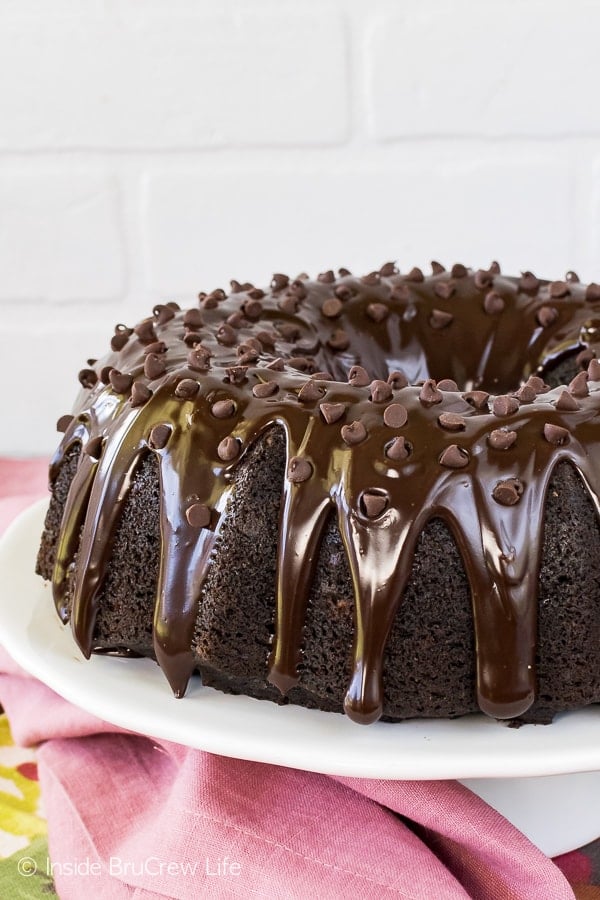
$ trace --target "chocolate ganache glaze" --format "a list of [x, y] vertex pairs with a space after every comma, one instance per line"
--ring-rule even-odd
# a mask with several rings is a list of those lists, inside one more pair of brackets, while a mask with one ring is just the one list
[[[160, 558], [153, 627], [154, 654], [176, 695], [182, 696], [197, 662], [192, 648], [202, 590], [234, 486], [236, 469], [261, 437], [275, 425], [285, 431], [286, 464], [278, 537], [274, 634], [265, 669], [266, 679], [285, 694], [298, 683], [307, 605], [321, 541], [331, 512], [335, 509], [354, 588], [354, 641], [344, 709], [353, 720], [366, 724], [381, 718], [383, 707], [383, 662], [387, 640], [411, 570], [416, 541], [430, 519], [443, 519], [456, 540], [470, 587], [475, 636], [477, 701], [481, 711], [500, 719], [523, 716], [536, 695], [537, 587], [541, 553], [545, 496], [555, 466], [566, 459], [578, 472], [596, 510], [600, 512], [600, 361], [600, 285], [582, 285], [573, 272], [563, 281], [547, 282], [526, 271], [521, 277], [505, 277], [497, 264], [476, 272], [456, 263], [449, 272], [435, 262], [428, 277], [416, 268], [403, 275], [390, 263], [359, 279], [345, 270], [292, 280], [276, 273], [267, 291], [233, 281], [229, 292], [200, 293], [198, 306], [184, 311], [175, 302], [162, 305], [133, 329], [117, 325], [108, 357], [79, 372], [82, 389], [74, 415], [58, 421], [64, 437], [50, 467], [51, 486], [73, 448], [83, 447], [64, 507], [52, 574], [55, 603], [86, 657], [94, 650], [98, 599], [112, 552], [115, 530], [141, 461], [151, 455], [157, 462], [160, 480]], [[545, 380], [565, 366], [574, 365], [568, 383], [551, 388]]]

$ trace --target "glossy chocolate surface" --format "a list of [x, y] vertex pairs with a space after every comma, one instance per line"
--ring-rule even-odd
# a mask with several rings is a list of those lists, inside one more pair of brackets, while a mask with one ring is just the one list
[[[362, 278], [325, 272], [315, 281], [276, 275], [268, 292], [233, 282], [231, 293], [201, 294], [197, 308], [183, 312], [176, 304], [161, 305], [133, 330], [117, 325], [110, 354], [80, 373], [81, 393], [51, 467], [52, 481], [69, 449], [78, 442], [83, 449], [65, 509], [53, 580], [55, 600], [63, 620], [70, 618], [75, 638], [85, 655], [92, 653], [98, 598], [109, 561], [115, 529], [138, 465], [145, 454], [155, 454], [160, 470], [162, 554], [154, 617], [154, 652], [176, 695], [182, 696], [195, 665], [192, 643], [202, 585], [234, 485], [235, 469], [255, 441], [275, 424], [286, 430], [287, 468], [279, 533], [275, 635], [264, 675], [284, 693], [297, 682], [304, 619], [320, 542], [331, 509], [335, 506], [355, 588], [355, 636], [345, 710], [356, 722], [374, 722], [382, 714], [382, 665], [387, 638], [410, 573], [416, 540], [429, 519], [440, 516], [449, 526], [461, 552], [471, 589], [476, 641], [478, 705], [497, 719], [521, 716], [535, 699], [537, 589], [546, 490], [555, 465], [566, 458], [575, 466], [600, 512], [600, 366], [594, 357], [600, 343], [600, 287], [580, 284], [570, 272], [567, 282], [544, 282], [527, 272], [520, 278], [503, 277], [497, 265], [475, 272], [458, 265], [425, 278], [417, 268], [402, 276], [391, 263]], [[549, 391], [542, 376], [555, 362], [588, 349], [589, 368], [569, 384]], [[71, 585], [74, 554], [79, 556]]]

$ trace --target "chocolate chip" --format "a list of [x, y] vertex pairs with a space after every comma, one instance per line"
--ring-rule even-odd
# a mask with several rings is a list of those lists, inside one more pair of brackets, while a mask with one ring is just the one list
[[521, 291], [532, 295], [536, 294], [540, 285], [539, 279], [530, 271], [521, 272], [521, 277], [518, 281], [518, 286]]
[[100, 437], [94, 437], [89, 440], [83, 449], [87, 455], [96, 461], [100, 459], [103, 447], [103, 439]]
[[595, 358], [595, 353], [591, 348], [586, 348], [576, 355], [576, 363], [580, 368], [585, 369], [588, 367], [590, 361]]
[[583, 397], [588, 396], [589, 392], [587, 383], [588, 381], [588, 376], [587, 372], [580, 372], [572, 379], [568, 386], [568, 389], [571, 394], [576, 397]]
[[343, 329], [336, 329], [331, 335], [327, 342], [328, 346], [335, 351], [345, 351], [350, 345], [350, 340], [348, 335]]
[[210, 509], [205, 504], [197, 503], [193, 503], [186, 511], [186, 518], [189, 525], [195, 528], [205, 528], [210, 524], [211, 516]]
[[393, 428], [399, 428], [404, 426], [408, 419], [408, 413], [406, 408], [402, 404], [394, 403], [386, 407], [383, 413], [383, 419], [386, 426]]
[[302, 332], [300, 328], [297, 324], [285, 322], [281, 322], [275, 326], [279, 333], [286, 342], [293, 342], [299, 339]]
[[148, 355], [150, 353], [154, 353], [159, 354], [167, 352], [167, 344], [163, 341], [157, 341], [145, 346], [143, 351], [144, 355]]
[[451, 281], [437, 281], [434, 286], [434, 293], [443, 299], [450, 299], [454, 294], [456, 290], [455, 284]]
[[117, 324], [115, 327], [115, 333], [111, 339], [111, 349], [116, 352], [121, 351], [127, 343], [131, 334], [133, 333], [133, 330], [122, 324]]
[[239, 360], [240, 364], [246, 367], [252, 365], [257, 362], [260, 354], [255, 350], [251, 349], [243, 353], [239, 356]]
[[501, 273], [501, 269], [500, 265], [497, 261], [493, 260], [490, 266], [488, 271], [494, 275], [498, 275]]
[[600, 300], [600, 285], [592, 282], [587, 286], [585, 295], [585, 299], [591, 302]]
[[354, 294], [353, 290], [346, 284], [336, 286], [334, 290], [335, 296], [344, 302], [348, 301]]
[[247, 379], [246, 375], [248, 366], [243, 365], [233, 366], [225, 368], [226, 377], [224, 381], [234, 384], [240, 385], [245, 383]]
[[215, 335], [217, 341], [224, 346], [233, 346], [237, 340], [235, 331], [231, 326], [224, 322], [218, 329]]
[[569, 412], [581, 409], [581, 405], [568, 390], [563, 390], [560, 395], [555, 404], [555, 408], [560, 411]]
[[329, 372], [325, 371], [316, 372], [310, 375], [313, 380], [319, 379], [318, 380], [332, 381], [335, 380]]
[[600, 360], [593, 358], [589, 363], [587, 371], [589, 380], [594, 381], [600, 381]]
[[501, 313], [505, 307], [505, 301], [496, 291], [492, 290], [487, 293], [484, 299], [483, 306], [485, 312], [489, 315], [495, 315]]
[[440, 330], [448, 326], [453, 321], [454, 317], [451, 313], [437, 309], [433, 309], [429, 319], [429, 324], [433, 329]]
[[284, 361], [280, 356], [266, 365], [266, 368], [275, 371], [283, 371], [285, 367]]
[[371, 379], [367, 371], [362, 366], [356, 365], [351, 367], [348, 374], [348, 382], [355, 387], [363, 387], [369, 385], [371, 381]]
[[258, 300], [262, 299], [266, 296], [265, 291], [259, 288], [254, 287], [252, 290], [248, 291], [248, 295], [251, 299]]
[[93, 388], [98, 381], [98, 377], [96, 373], [93, 369], [85, 368], [80, 370], [78, 374], [78, 379], [80, 383], [84, 388], [89, 389]]
[[240, 282], [234, 279], [230, 280], [231, 293], [233, 294], [243, 292], [244, 288]]
[[419, 399], [422, 404], [428, 406], [442, 402], [443, 396], [441, 392], [437, 389], [436, 382], [432, 379], [428, 379], [424, 382], [419, 395]]
[[309, 372], [314, 371], [315, 367], [314, 364], [314, 360], [303, 356], [295, 356], [287, 358], [287, 365], [290, 367], [302, 372]]
[[569, 285], [565, 282], [561, 281], [554, 281], [549, 284], [549, 295], [553, 298], [559, 299], [569, 295], [570, 293]]
[[469, 464], [470, 458], [467, 451], [455, 444], [451, 444], [444, 450], [439, 459], [439, 463], [446, 468], [455, 469], [463, 468]]
[[276, 381], [266, 381], [254, 385], [252, 389], [253, 396], [260, 399], [266, 398], [274, 395], [279, 391], [279, 387]]
[[198, 382], [192, 379], [186, 378], [179, 381], [175, 389], [175, 396], [180, 399], [191, 399], [196, 396], [199, 390], [199, 386]]
[[443, 429], [454, 432], [464, 430], [466, 426], [466, 421], [464, 417], [460, 415], [452, 413], [442, 413], [438, 418], [438, 423]]
[[379, 271], [374, 271], [360, 278], [361, 282], [369, 286], [375, 286], [379, 285], [381, 278]]
[[394, 390], [402, 389], [408, 385], [408, 381], [407, 377], [403, 371], [399, 370], [393, 370], [389, 375], [387, 379], [388, 384], [390, 384]]
[[293, 296], [286, 296], [281, 300], [279, 301], [278, 306], [282, 311], [292, 315], [296, 314], [298, 310], [299, 303], [298, 299]]
[[352, 275], [351, 271], [346, 268], [342, 267], [337, 270], [340, 276], [340, 277], [344, 277]]
[[[307, 295], [307, 289], [301, 277], [294, 279], [289, 288], [288, 291], [298, 299], [300, 300], [304, 299]], [[308, 278], [308, 275], [303, 277]]]
[[187, 364], [189, 368], [195, 371], [203, 371], [208, 369], [211, 354], [209, 350], [201, 345], [198, 345], [187, 354]]
[[342, 403], [321, 403], [319, 407], [321, 413], [327, 424], [332, 424], [340, 420], [346, 410], [346, 406]]
[[236, 408], [234, 401], [230, 399], [224, 399], [215, 402], [211, 408], [212, 415], [220, 419], [228, 418], [234, 415]]
[[513, 415], [519, 408], [519, 400], [515, 397], [507, 395], [501, 395], [494, 398], [492, 406], [493, 414], [498, 417], [503, 417]]
[[158, 339], [154, 327], [152, 319], [149, 318], [144, 320], [134, 327], [134, 331], [139, 340], [143, 344], [148, 344], [152, 343]]
[[395, 285], [394, 285], [390, 293], [390, 299], [395, 300], [393, 301], [403, 302], [408, 300], [410, 296], [410, 290], [407, 284], [400, 283]]
[[191, 308], [186, 311], [183, 318], [183, 322], [184, 326], [191, 328], [195, 330], [199, 328], [203, 325], [203, 318], [199, 309]]
[[423, 273], [421, 269], [417, 267], [413, 267], [410, 271], [405, 277], [405, 281], [416, 283], [420, 283], [424, 281], [424, 277]]
[[475, 390], [464, 393], [462, 396], [463, 399], [477, 410], [488, 410], [488, 405], [489, 393], [478, 390]]
[[367, 436], [367, 432], [363, 422], [356, 420], [341, 427], [341, 436], [345, 443], [351, 446], [361, 443]]
[[543, 432], [544, 438], [551, 444], [558, 446], [566, 444], [569, 440], [570, 435], [567, 429], [561, 426], [551, 423], [547, 423], [544, 425]]
[[412, 448], [410, 444], [405, 440], [404, 436], [398, 436], [386, 445], [385, 452], [386, 457], [394, 461], [400, 461], [409, 457]]
[[132, 407], [139, 407], [144, 405], [150, 398], [153, 392], [144, 384], [140, 382], [134, 382], [132, 386], [130, 401]]
[[153, 380], [162, 376], [166, 370], [166, 362], [163, 357], [156, 354], [148, 354], [145, 359], [144, 364], [144, 374], [148, 379]]
[[320, 346], [320, 339], [315, 335], [303, 338], [296, 343], [294, 347], [294, 351], [303, 354], [315, 354], [318, 350]]
[[383, 277], [389, 277], [398, 274], [398, 270], [397, 266], [395, 262], [388, 262], [380, 267], [379, 274]]
[[536, 320], [541, 327], [546, 328], [552, 325], [558, 318], [558, 311], [553, 307], [543, 306], [538, 309], [536, 316]]
[[530, 403], [534, 401], [537, 395], [536, 391], [532, 385], [526, 383], [519, 388], [513, 395], [518, 399], [520, 403]]
[[287, 287], [289, 283], [289, 278], [287, 275], [279, 273], [275, 273], [272, 278], [271, 283], [271, 289], [274, 291], [280, 291]]
[[388, 497], [384, 494], [371, 490], [366, 490], [360, 495], [359, 504], [363, 515], [371, 519], [378, 518], [384, 512], [388, 505]]
[[274, 332], [263, 331], [256, 332], [256, 338], [260, 343], [263, 348], [270, 351], [274, 350], [277, 337]]
[[263, 312], [263, 306], [258, 299], [250, 299], [243, 304], [242, 308], [246, 317], [252, 320], [258, 320], [261, 316]]
[[56, 426], [56, 430], [61, 433], [65, 433], [73, 421], [74, 420], [74, 416], [70, 414], [63, 414], [57, 421]]
[[432, 275], [438, 275], [446, 271], [445, 267], [437, 261], [433, 260], [431, 262]]
[[133, 379], [131, 375], [119, 372], [118, 370], [113, 368], [109, 374], [109, 378], [111, 386], [116, 393], [123, 394], [129, 394], [133, 383]]
[[228, 325], [237, 330], [241, 328], [245, 321], [244, 315], [241, 310], [237, 310], [228, 316], [225, 321]]
[[321, 399], [325, 393], [325, 389], [311, 380], [305, 383], [297, 395], [300, 402], [307, 403], [314, 402]]
[[171, 434], [172, 430], [171, 426], [167, 424], [158, 424], [153, 427], [150, 433], [148, 441], [149, 446], [153, 449], [163, 449], [167, 444]]
[[366, 308], [366, 314], [371, 320], [377, 323], [383, 322], [389, 316], [389, 309], [385, 304], [379, 303], [370, 303]]
[[319, 282], [330, 284], [335, 282], [335, 275], [332, 270], [328, 270], [322, 273], [321, 273], [316, 277]]
[[105, 366], [101, 369], [99, 378], [101, 382], [105, 385], [110, 384], [110, 376], [111, 372], [115, 371], [113, 366], [107, 365], [109, 366]]
[[455, 263], [451, 269], [451, 276], [454, 278], [465, 278], [468, 274], [468, 269], [464, 265], [459, 263]]
[[172, 308], [162, 304], [157, 304], [152, 311], [157, 324], [162, 325], [174, 318], [175, 314]]
[[532, 375], [527, 379], [526, 384], [531, 387], [535, 390], [536, 394], [543, 394], [548, 392], [551, 388], [544, 381], [540, 376]]
[[575, 283], [579, 283], [580, 281], [579, 277], [575, 271], [569, 270], [565, 275], [566, 281], [570, 284]]
[[311, 477], [313, 470], [313, 466], [306, 458], [295, 456], [290, 459], [288, 466], [287, 473], [288, 480], [294, 483], [301, 483], [306, 481]]
[[388, 400], [392, 397], [393, 393], [392, 387], [385, 381], [379, 380], [375, 380], [371, 382], [370, 389], [370, 399], [374, 402], [384, 402]]
[[496, 484], [492, 492], [493, 499], [501, 505], [510, 506], [514, 505], [519, 502], [524, 490], [524, 485], [518, 478], [509, 478], [500, 481]]
[[227, 436], [218, 444], [217, 453], [220, 459], [227, 462], [234, 460], [239, 455], [240, 449], [240, 445], [239, 441], [231, 436]]
[[492, 430], [488, 437], [488, 443], [493, 449], [500, 450], [506, 450], [511, 448], [515, 444], [517, 437], [517, 432], [504, 428]]
[[452, 379], [445, 378], [437, 382], [438, 389], [444, 391], [451, 391], [455, 392], [459, 390], [457, 383]]
[[483, 290], [489, 287], [493, 282], [493, 276], [488, 270], [479, 269], [474, 276], [474, 284], [479, 290]]

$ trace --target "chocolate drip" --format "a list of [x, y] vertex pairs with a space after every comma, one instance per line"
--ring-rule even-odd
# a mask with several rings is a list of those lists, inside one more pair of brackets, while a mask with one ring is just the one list
[[[600, 516], [600, 396], [594, 338], [600, 300], [575, 281], [565, 291], [531, 276], [526, 282], [483, 270], [473, 275], [458, 268], [429, 277], [401, 276], [391, 268], [364, 280], [345, 274], [336, 281], [275, 278], [271, 292], [249, 307], [250, 286], [239, 285], [228, 299], [218, 291], [202, 296], [202, 315], [188, 316], [172, 304], [135, 332], [124, 330], [117, 349], [96, 365], [97, 375], [116, 369], [123, 390], [132, 378], [131, 399], [100, 379], [82, 395], [51, 469], [51, 478], [74, 443], [85, 445], [66, 503], [53, 578], [57, 609], [65, 620], [72, 586], [72, 631], [86, 656], [92, 651], [97, 604], [111, 554], [112, 537], [141, 458], [152, 452], [159, 462], [161, 558], [154, 617], [154, 651], [177, 697], [182, 695], [196, 663], [192, 645], [202, 588], [235, 485], [235, 469], [265, 431], [276, 424], [286, 431], [286, 467], [277, 562], [275, 635], [264, 677], [284, 693], [300, 681], [303, 625], [321, 538], [334, 505], [355, 588], [355, 635], [345, 709], [354, 720], [366, 723], [381, 717], [383, 700], [382, 667], [387, 639], [410, 575], [416, 541], [430, 518], [445, 520], [460, 550], [471, 589], [476, 640], [478, 701], [482, 711], [501, 719], [523, 714], [535, 699], [536, 609], [545, 497], [552, 470], [564, 459], [578, 470]], [[552, 391], [535, 377], [514, 396], [522, 381], [583, 349], [591, 371]], [[401, 377], [386, 381], [392, 370], [403, 369], [412, 385]], [[77, 554], [75, 584], [69, 585], [69, 569]], [[363, 367], [349, 385], [346, 380], [354, 365]]]

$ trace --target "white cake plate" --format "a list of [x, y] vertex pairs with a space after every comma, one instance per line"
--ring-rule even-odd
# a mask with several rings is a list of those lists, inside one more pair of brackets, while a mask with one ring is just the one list
[[459, 779], [509, 819], [549, 856], [582, 846], [600, 835], [600, 706], [558, 715], [551, 726], [527, 725], [514, 730], [479, 714], [455, 720], [424, 720], [358, 726], [341, 715], [223, 694], [194, 681], [184, 700], [175, 700], [161, 671], [151, 660], [117, 658], [99, 655], [84, 661], [67, 627], [61, 624], [55, 612], [49, 586], [33, 573], [46, 504], [44, 500], [24, 512], [12, 524], [0, 542], [0, 640], [17, 663], [70, 702], [107, 721], [127, 729], [218, 754], [332, 774], [391, 779]]

